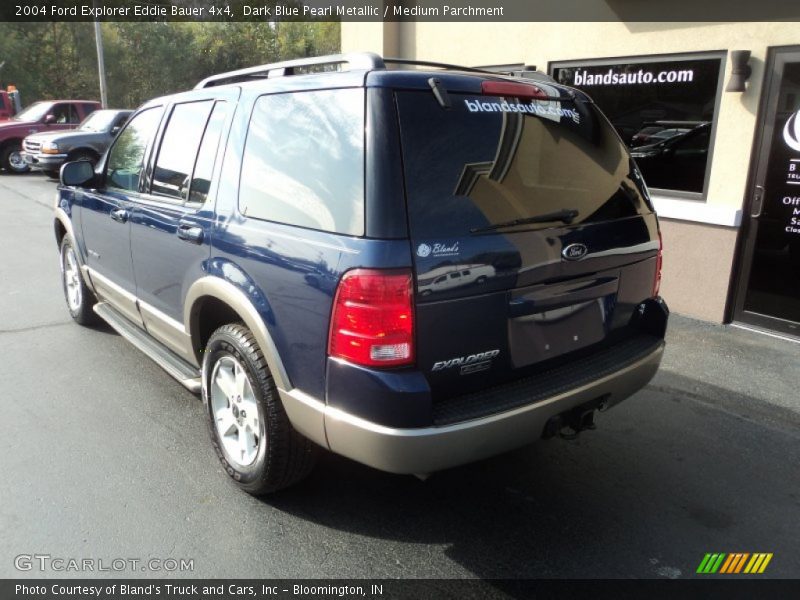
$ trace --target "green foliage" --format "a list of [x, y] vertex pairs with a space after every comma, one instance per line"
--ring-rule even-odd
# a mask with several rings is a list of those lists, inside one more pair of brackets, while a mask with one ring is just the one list
[[[239, 68], [293, 58], [334, 53], [339, 51], [340, 41], [339, 24], [332, 22], [129, 22], [102, 24], [109, 106], [116, 108], [133, 108], [153, 97], [191, 88], [201, 79], [209, 75]], [[0, 62], [6, 61], [0, 70], [0, 83], [17, 85], [26, 106], [37, 100], [60, 98], [100, 99], [93, 23], [24, 23], [0, 22]]]

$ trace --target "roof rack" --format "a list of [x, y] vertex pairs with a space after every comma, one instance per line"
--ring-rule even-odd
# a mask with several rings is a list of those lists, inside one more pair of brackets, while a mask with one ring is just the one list
[[471, 72], [475, 72], [487, 74], [498, 74], [497, 71], [493, 72], [483, 68], [477, 67], [467, 67], [467, 66], [436, 62], [396, 58], [383, 58], [384, 63], [417, 66], [425, 66], [446, 69], [450, 69]]
[[271, 77], [294, 75], [296, 70], [314, 67], [321, 67], [347, 64], [354, 69], [380, 69], [385, 68], [383, 59], [376, 54], [367, 52], [362, 53], [340, 54], [292, 60], [251, 67], [219, 74], [205, 78], [196, 85], [194, 89], [198, 89], [233, 83]]
[[527, 65], [524, 63], [506, 63], [502, 64], [476, 65], [473, 68], [500, 73], [509, 73], [527, 70], [531, 70], [535, 71], [536, 67], [531, 65]]
[[204, 79], [194, 87], [198, 89], [233, 83], [274, 77], [291, 76], [310, 68], [342, 65], [347, 64], [352, 69], [377, 70], [386, 69], [386, 64], [393, 64], [430, 67], [496, 75], [502, 74], [548, 81], [553, 81], [550, 77], [522, 63], [503, 65], [489, 65], [481, 67], [470, 67], [445, 63], [397, 58], [384, 58], [372, 52], [340, 54], [286, 61], [256, 66], [214, 75]]
[[551, 83], [556, 83], [554, 78], [547, 74], [537, 70], [536, 66], [530, 65], [523, 63], [512, 63], [508, 64], [484, 65], [474, 67], [474, 68], [500, 74], [511, 75], [509, 76], [531, 79]]

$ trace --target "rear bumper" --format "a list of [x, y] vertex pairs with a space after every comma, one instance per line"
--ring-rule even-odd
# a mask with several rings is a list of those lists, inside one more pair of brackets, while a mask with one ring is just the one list
[[302, 395], [289, 392], [280, 393], [289, 417], [296, 428], [312, 439], [336, 453], [384, 471], [401, 474], [428, 473], [476, 461], [526, 445], [541, 438], [548, 420], [571, 409], [602, 397], [611, 405], [618, 403], [645, 386], [655, 374], [662, 358], [664, 345], [662, 341], [652, 352], [615, 372], [570, 390], [515, 409], [447, 426], [416, 428], [394, 428], [376, 424]]

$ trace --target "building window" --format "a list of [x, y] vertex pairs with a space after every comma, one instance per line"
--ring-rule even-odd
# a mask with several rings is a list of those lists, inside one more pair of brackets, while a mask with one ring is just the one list
[[724, 53], [707, 53], [695, 55], [559, 62], [550, 64], [550, 72], [557, 81], [586, 92], [605, 113], [636, 160], [649, 187], [700, 199], [706, 194], [714, 129], [721, 90]]

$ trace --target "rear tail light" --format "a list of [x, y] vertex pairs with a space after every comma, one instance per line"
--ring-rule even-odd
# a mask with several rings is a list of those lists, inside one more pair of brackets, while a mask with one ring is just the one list
[[653, 289], [653, 297], [658, 296], [660, 290], [662, 265], [663, 259], [663, 242], [661, 233], [659, 230], [659, 244], [656, 263], [656, 268]]
[[507, 81], [487, 80], [482, 82], [481, 86], [483, 95], [520, 98], [541, 99], [548, 99], [547, 94], [538, 87], [534, 85]]
[[346, 273], [340, 281], [334, 301], [328, 347], [329, 356], [343, 359], [360, 365], [376, 367], [406, 365], [414, 362], [414, 334], [412, 288], [412, 278], [410, 270], [393, 270], [389, 271], [357, 269]]

